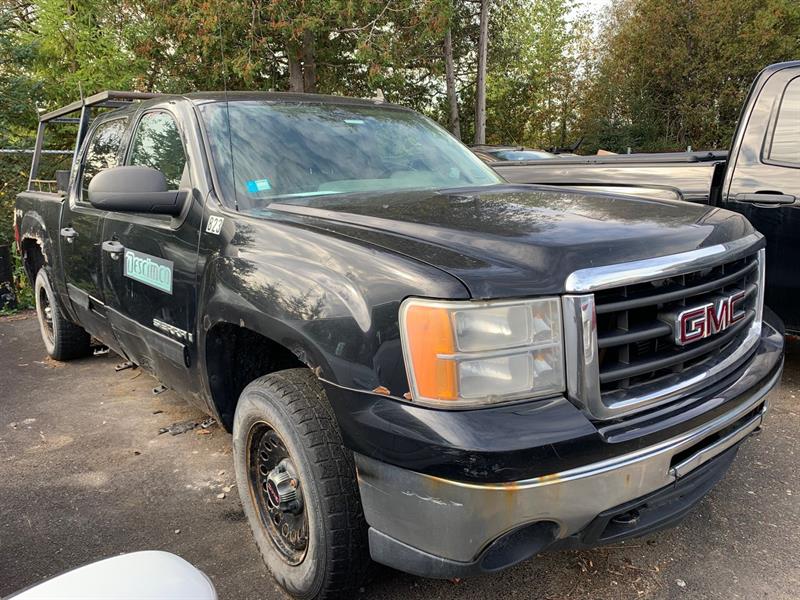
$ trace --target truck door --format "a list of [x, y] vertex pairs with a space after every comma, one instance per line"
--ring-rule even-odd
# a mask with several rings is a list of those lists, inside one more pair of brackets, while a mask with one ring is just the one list
[[769, 77], [755, 101], [751, 114], [742, 134], [742, 138], [732, 171], [727, 195], [723, 199], [723, 206], [744, 214], [766, 238], [766, 304], [780, 316], [791, 331], [800, 331], [800, 210], [800, 68], [794, 67], [777, 71]]
[[190, 392], [198, 386], [190, 375], [194, 351], [194, 326], [196, 315], [195, 277], [200, 225], [202, 218], [202, 202], [192, 184], [184, 139], [174, 115], [160, 108], [143, 112], [133, 130], [126, 164], [148, 166], [163, 172], [170, 189], [187, 190], [189, 194], [181, 216], [108, 212], [103, 225], [103, 256], [104, 290], [110, 320], [116, 336], [128, 356], [136, 363], [156, 373], [164, 384], [184, 392]]
[[101, 278], [101, 245], [102, 227], [105, 211], [93, 207], [88, 201], [87, 189], [90, 181], [101, 170], [117, 166], [119, 162], [123, 136], [126, 129], [127, 119], [123, 117], [100, 122], [90, 131], [82, 152], [74, 181], [67, 201], [63, 204], [59, 235], [60, 254], [70, 303], [81, 325], [95, 337], [114, 349], [119, 350], [108, 322]]

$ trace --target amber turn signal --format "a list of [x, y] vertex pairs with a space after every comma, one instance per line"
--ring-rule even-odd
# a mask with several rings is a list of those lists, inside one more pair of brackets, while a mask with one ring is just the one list
[[406, 336], [406, 349], [407, 357], [410, 361], [416, 390], [423, 397], [438, 400], [454, 400], [458, 397], [456, 365], [452, 360], [442, 359], [439, 355], [453, 355], [455, 348], [450, 311], [443, 308], [424, 305], [412, 305], [405, 311], [404, 320]]

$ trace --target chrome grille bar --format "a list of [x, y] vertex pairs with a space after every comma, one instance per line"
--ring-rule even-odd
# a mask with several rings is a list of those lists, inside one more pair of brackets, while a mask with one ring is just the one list
[[654, 323], [654, 324], [628, 330], [621, 330], [598, 339], [598, 346], [600, 349], [638, 342], [665, 336], [671, 334], [671, 328], [665, 323]]
[[631, 309], [650, 305], [670, 302], [703, 294], [739, 280], [751, 273], [757, 268], [757, 263], [753, 261], [735, 272], [720, 278], [692, 287], [675, 289], [655, 295], [647, 296], [611, 303], [607, 303], [597, 307], [598, 314]]
[[735, 337], [743, 332], [745, 328], [752, 324], [755, 313], [751, 311], [746, 318], [724, 332], [709, 338], [704, 342], [695, 344], [683, 351], [673, 353], [647, 360], [638, 362], [632, 365], [618, 364], [610, 366], [599, 375], [601, 384], [612, 382], [662, 370], [697, 358], [732, 341]]
[[691, 272], [713, 265], [731, 261], [751, 253], [764, 245], [763, 236], [757, 231], [745, 237], [734, 241], [683, 253], [625, 263], [582, 269], [574, 272], [567, 277], [565, 289], [567, 293], [583, 293], [627, 285]]

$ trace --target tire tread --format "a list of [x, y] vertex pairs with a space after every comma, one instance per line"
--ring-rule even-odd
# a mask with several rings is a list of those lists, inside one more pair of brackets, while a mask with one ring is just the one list
[[[80, 326], [68, 320], [60, 302], [53, 289], [48, 269], [42, 268], [37, 274], [37, 280], [41, 277], [46, 280], [46, 291], [49, 298], [53, 319], [53, 350], [49, 353], [52, 358], [59, 361], [66, 361], [87, 356], [91, 349], [91, 336]], [[38, 305], [38, 291], [35, 296]]]
[[352, 451], [345, 447], [334, 414], [320, 383], [310, 370], [300, 368], [280, 371], [256, 379], [245, 388], [241, 396], [256, 390], [282, 402], [298, 433], [311, 462], [319, 467], [318, 481], [329, 548], [327, 572], [322, 588], [313, 596], [315, 600], [352, 597], [363, 582], [370, 565], [366, 524], [360, 499]]

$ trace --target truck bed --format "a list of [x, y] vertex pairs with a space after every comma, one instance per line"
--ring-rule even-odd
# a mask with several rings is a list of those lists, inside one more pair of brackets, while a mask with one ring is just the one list
[[57, 235], [59, 227], [61, 208], [64, 198], [63, 194], [40, 191], [23, 191], [16, 196], [15, 223], [22, 237], [34, 240], [39, 244], [45, 263], [51, 263], [54, 255], [53, 247], [58, 241], [51, 236]]

